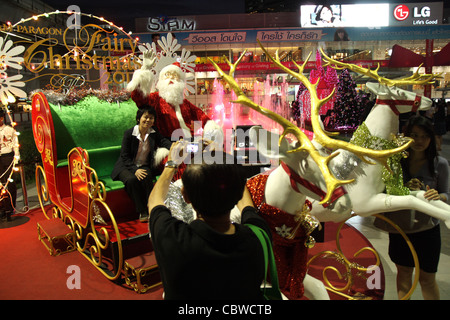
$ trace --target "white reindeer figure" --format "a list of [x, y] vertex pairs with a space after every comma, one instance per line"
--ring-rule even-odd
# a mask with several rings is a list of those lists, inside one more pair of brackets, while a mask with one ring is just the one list
[[[337, 155], [321, 155], [316, 146], [300, 129], [279, 115], [256, 104], [245, 95], [232, 76], [244, 53], [235, 64], [228, 63], [230, 67], [229, 74], [224, 73], [215, 63], [211, 61], [221, 76], [230, 86], [236, 94], [237, 100], [232, 102], [243, 104], [267, 116], [281, 125], [284, 130], [278, 140], [278, 145], [274, 146], [269, 142], [274, 141], [264, 130], [253, 127], [250, 132], [250, 137], [256, 144], [259, 152], [270, 158], [276, 158], [281, 161], [281, 165], [275, 169], [267, 176], [259, 175], [249, 180], [248, 186], [256, 206], [272, 228], [274, 240], [274, 253], [281, 262], [277, 265], [281, 289], [291, 289], [291, 295], [296, 299], [297, 287], [303, 283], [306, 297], [314, 299], [327, 299], [328, 295], [324, 286], [320, 281], [306, 275], [306, 265], [307, 249], [303, 240], [299, 241], [298, 234], [309, 235], [303, 228], [312, 219], [303, 213], [306, 196], [319, 200], [321, 205], [333, 204], [326, 209], [339, 217], [346, 216], [350, 213], [348, 199], [348, 195], [343, 192], [336, 196], [336, 190], [342, 190], [341, 185], [353, 182], [353, 180], [340, 180], [335, 178], [328, 169], [328, 162]], [[353, 145], [343, 141], [331, 139], [334, 141], [326, 145], [351, 151], [364, 157], [375, 159], [384, 164], [389, 157], [407, 148], [408, 144], [389, 150], [374, 150]], [[306, 63], [298, 67], [300, 72], [289, 71], [307, 86], [311, 93], [312, 109], [312, 115], [318, 117], [319, 108], [331, 98], [318, 99], [316, 89], [302, 73]], [[297, 241], [293, 250], [286, 252], [286, 239]], [[261, 210], [262, 205], [272, 207], [273, 213], [263, 214]], [[285, 138], [287, 134], [291, 134], [298, 140], [290, 144]], [[312, 121], [314, 130], [322, 131], [320, 123]], [[276, 64], [281, 65], [277, 53], [277, 59], [272, 58]], [[291, 270], [285, 271], [286, 264], [290, 266]], [[293, 224], [280, 224], [289, 220]]]
[[[414, 209], [425, 213], [435, 218], [443, 220], [446, 226], [450, 228], [450, 206], [442, 201], [436, 200], [427, 200], [423, 197], [424, 191], [413, 191], [408, 195], [386, 194], [386, 185], [383, 179], [383, 168], [380, 164], [368, 166], [360, 163], [358, 157], [346, 150], [337, 150], [338, 155], [330, 162], [330, 169], [339, 179], [347, 179], [351, 176], [357, 180], [353, 183], [349, 184], [345, 187], [351, 199], [354, 212], [361, 216], [369, 216], [379, 213], [396, 211], [406, 209]], [[436, 75], [421, 75], [417, 72], [410, 77], [396, 80], [387, 79], [379, 76], [377, 70], [372, 70], [334, 60], [322, 53], [328, 65], [332, 64], [339, 68], [347, 68], [358, 73], [367, 75], [377, 80], [378, 83], [367, 83], [367, 87], [377, 95], [376, 103], [367, 117], [362, 127], [355, 132], [352, 141], [356, 139], [361, 142], [363, 138], [378, 137], [374, 140], [391, 142], [399, 131], [399, 114], [419, 110], [426, 110], [430, 108], [432, 103], [430, 99], [396, 87], [393, 85], [418, 84], [430, 83]], [[332, 220], [341, 218], [316, 203], [313, 203], [313, 211], [315, 215]], [[362, 133], [358, 130], [366, 130]]]

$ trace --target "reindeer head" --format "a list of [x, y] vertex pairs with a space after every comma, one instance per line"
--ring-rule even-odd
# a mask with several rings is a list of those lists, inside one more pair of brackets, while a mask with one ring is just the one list
[[[355, 180], [339, 180], [331, 173], [328, 164], [338, 153], [334, 153], [329, 155], [322, 155], [301, 129], [281, 116], [273, 112], [258, 105], [246, 96], [234, 79], [233, 76], [237, 66], [246, 52], [245, 50], [237, 61], [233, 64], [226, 60], [231, 69], [227, 75], [214, 61], [210, 60], [224, 80], [228, 83], [237, 96], [237, 100], [231, 102], [243, 104], [268, 117], [275, 121], [283, 127], [283, 133], [280, 135], [278, 144], [282, 147], [284, 138], [289, 134], [293, 135], [297, 140], [297, 144], [291, 149], [286, 151], [287, 154], [295, 152], [301, 152], [309, 157], [311, 161], [301, 163], [309, 166], [308, 170], [320, 171], [326, 186], [326, 194], [320, 202], [322, 204], [330, 202], [333, 194], [334, 190], [343, 185], [353, 182]], [[368, 158], [373, 159], [387, 166], [387, 159], [391, 156], [406, 149], [409, 146], [410, 142], [398, 148], [387, 150], [374, 150], [360, 147], [341, 140], [330, 138], [331, 133], [325, 132], [321, 126], [319, 118], [319, 108], [330, 99], [334, 93], [323, 99], [319, 99], [316, 91], [318, 83], [312, 85], [309, 81], [303, 74], [304, 68], [309, 58], [300, 66], [293, 62], [299, 71], [295, 72], [286, 67], [281, 63], [277, 52], [276, 57], [272, 57], [266, 49], [258, 41], [265, 54], [281, 69], [299, 80], [304, 84], [311, 94], [311, 120], [316, 141], [325, 147], [333, 150], [338, 149], [342, 149], [350, 151], [354, 153], [364, 161], [373, 164]]]
[[405, 113], [417, 110], [424, 111], [430, 109], [432, 103], [432, 99], [422, 96], [418, 95], [415, 93], [407, 90], [401, 89], [395, 86], [391, 87], [380, 83], [369, 82], [365, 84], [369, 90], [377, 96], [378, 102], [388, 101], [392, 101], [399, 113]]
[[369, 90], [376, 94], [378, 99], [382, 101], [394, 101], [399, 113], [404, 113], [419, 110], [426, 110], [430, 108], [432, 103], [431, 99], [421, 96], [409, 91], [398, 88], [398, 86], [413, 85], [422, 85], [433, 84], [435, 79], [440, 77], [441, 74], [419, 74], [419, 66], [412, 76], [397, 79], [390, 79], [380, 76], [378, 72], [380, 65], [374, 70], [335, 60], [329, 57], [320, 49], [325, 62], [324, 66], [330, 66], [336, 69], [342, 69], [346, 68], [359, 74], [364, 75], [376, 80], [377, 83], [368, 82], [367, 86]]
[[[321, 173], [307, 151], [291, 152], [298, 148], [299, 142], [294, 140], [289, 141], [287, 138], [282, 138], [276, 133], [268, 131], [259, 126], [253, 126], [249, 132], [249, 137], [256, 147], [259, 153], [266, 157], [266, 158], [278, 160], [282, 162], [306, 180], [314, 184], [315, 184], [323, 190], [326, 190], [326, 185]], [[307, 191], [301, 193], [309, 195]]]
[[[326, 196], [327, 184], [322, 174], [317, 165], [307, 151], [291, 152], [298, 148], [298, 141], [290, 141], [291, 139], [282, 138], [277, 134], [266, 130], [259, 126], [253, 126], [249, 132], [249, 137], [255, 145], [260, 153], [267, 158], [281, 160], [281, 166], [289, 178], [289, 182], [293, 192], [297, 192], [312, 199], [321, 201]], [[333, 194], [330, 202], [322, 204], [331, 212], [337, 214], [341, 217], [347, 214], [351, 211], [351, 200], [344, 190], [341, 188]], [[286, 190], [280, 185], [276, 185], [276, 183], [284, 184], [287, 180], [274, 180], [272, 184], [273, 190]], [[282, 198], [287, 194], [277, 194]]]

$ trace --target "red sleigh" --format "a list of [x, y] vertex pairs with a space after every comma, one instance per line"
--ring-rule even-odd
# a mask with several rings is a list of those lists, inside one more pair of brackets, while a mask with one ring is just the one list
[[110, 280], [120, 279], [126, 259], [151, 252], [152, 247], [147, 224], [139, 221], [134, 205], [126, 193], [121, 182], [112, 181], [110, 174], [115, 162], [119, 156], [123, 132], [135, 123], [136, 107], [132, 102], [113, 103], [103, 102], [94, 97], [81, 105], [59, 107], [49, 103], [43, 93], [39, 92], [32, 97], [32, 114], [33, 132], [37, 148], [41, 155], [42, 164], [36, 167], [36, 181], [40, 206], [47, 219], [60, 219], [76, 233], [76, 249], [84, 256], [103, 274]]

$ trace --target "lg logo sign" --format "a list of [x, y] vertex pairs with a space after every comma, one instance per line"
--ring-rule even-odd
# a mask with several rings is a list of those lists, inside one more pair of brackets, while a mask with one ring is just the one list
[[[408, 18], [410, 12], [409, 8], [405, 5], [402, 4], [395, 7], [394, 11], [394, 15], [395, 19], [399, 21], [403, 21]], [[421, 8], [417, 7], [414, 7], [413, 13], [413, 17], [416, 18], [425, 18], [430, 17], [431, 13], [431, 11], [430, 7], [426, 6], [425, 6]]]
[[409, 15], [409, 8], [405, 5], [398, 5], [394, 10], [394, 16], [396, 20], [401, 21], [405, 20]]

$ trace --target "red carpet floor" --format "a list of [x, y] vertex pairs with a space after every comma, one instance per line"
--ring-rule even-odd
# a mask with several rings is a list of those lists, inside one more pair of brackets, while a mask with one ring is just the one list
[[[138, 294], [124, 284], [120, 285], [105, 278], [89, 261], [76, 251], [57, 256], [50, 256], [47, 250], [38, 239], [37, 232], [37, 222], [46, 219], [40, 209], [30, 211], [26, 216], [31, 219], [24, 224], [18, 226], [0, 229], [0, 299], [19, 300], [32, 300], [36, 299], [43, 300], [121, 300], [134, 299], [153, 300], [162, 299], [162, 285], [144, 294]], [[68, 266], [75, 265], [80, 268], [81, 289], [68, 289], [67, 281], [73, 272], [67, 272]]]
[[[124, 284], [118, 284], [107, 279], [85, 258], [76, 251], [55, 257], [49, 255], [48, 251], [38, 239], [37, 232], [37, 222], [46, 219], [40, 209], [36, 209], [23, 216], [18, 215], [12, 216], [16, 219], [22, 219], [23, 224], [6, 228], [0, 228], [0, 300], [19, 300], [158, 300], [162, 299], [163, 288], [160, 286], [143, 294], [138, 294]], [[354, 261], [363, 266], [367, 266], [374, 263], [373, 255], [364, 253], [356, 259], [351, 258], [353, 254], [362, 247], [371, 245], [365, 237], [352, 227], [344, 225], [340, 237], [343, 250], [349, 260]], [[336, 250], [335, 237], [337, 224], [327, 223], [325, 229], [325, 237], [324, 242], [316, 244], [314, 248], [310, 250], [310, 256], [325, 250]], [[367, 290], [366, 280], [358, 276], [354, 276], [354, 288], [346, 294], [354, 295], [359, 292], [374, 299], [381, 299], [384, 291], [384, 276], [381, 290]], [[320, 279], [323, 267], [330, 264], [335, 265], [340, 270], [344, 270], [335, 259], [319, 258], [310, 267], [310, 274]], [[73, 265], [78, 266], [80, 270], [81, 289], [69, 289], [66, 282], [72, 274], [67, 268]], [[336, 286], [341, 286], [344, 282], [329, 272], [330, 277]], [[343, 299], [338, 295], [330, 294], [332, 299]]]

